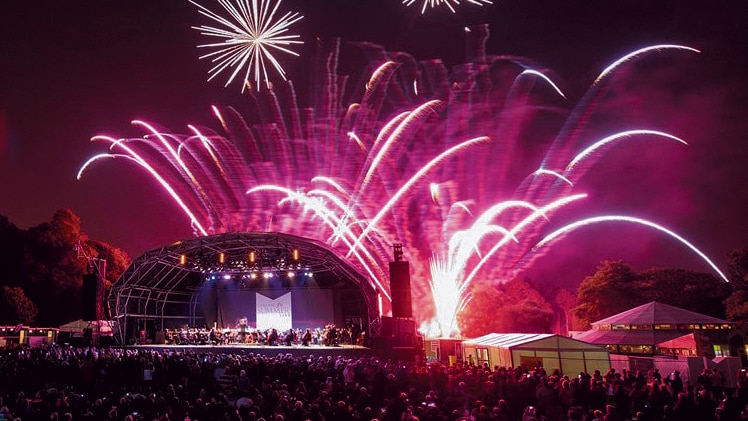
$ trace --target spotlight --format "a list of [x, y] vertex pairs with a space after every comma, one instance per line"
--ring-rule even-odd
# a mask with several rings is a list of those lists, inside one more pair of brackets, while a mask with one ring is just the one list
[[300, 253], [298, 249], [294, 248], [292, 251], [292, 259], [294, 262], [298, 262], [300, 257]]
[[256, 260], [256, 252], [253, 250], [249, 252], [248, 260], [250, 264], [255, 264]]
[[229, 274], [224, 274], [223, 277], [224, 280], [229, 280], [231, 279], [231, 275]]
[[264, 276], [265, 279], [269, 279], [274, 275], [270, 272], [265, 272], [263, 276]]
[[287, 275], [289, 279], [290, 278], [293, 278], [295, 275], [296, 274], [292, 271], [288, 271]]
[[179, 264], [183, 266], [186, 265], [187, 260], [187, 256], [185, 254], [181, 254], [179, 257]]
[[225, 254], [224, 252], [220, 252], [218, 256], [218, 260], [219, 264], [224, 264], [225, 262]]

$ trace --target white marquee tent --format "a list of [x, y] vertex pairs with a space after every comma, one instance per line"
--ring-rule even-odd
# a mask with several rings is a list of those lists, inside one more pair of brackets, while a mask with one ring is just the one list
[[598, 369], [603, 373], [607, 372], [610, 366], [610, 357], [607, 348], [554, 334], [539, 334], [509, 333], [505, 334], [491, 333], [478, 338], [462, 341], [463, 355], [466, 359], [471, 360], [480, 365], [487, 363], [489, 367], [517, 367], [522, 366], [531, 371], [536, 365], [540, 365], [549, 373], [558, 370], [563, 374], [570, 375], [575, 375], [581, 372], [591, 373]]

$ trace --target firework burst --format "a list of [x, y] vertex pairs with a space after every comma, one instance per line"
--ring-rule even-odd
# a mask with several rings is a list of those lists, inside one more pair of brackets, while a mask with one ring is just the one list
[[[81, 167], [78, 177], [94, 162], [119, 158], [135, 164], [152, 177], [180, 208], [198, 235], [245, 231], [271, 230], [311, 238], [325, 243], [356, 265], [385, 300], [390, 297], [386, 281], [392, 241], [407, 244], [413, 279], [422, 280], [412, 284], [417, 317], [437, 335], [452, 336], [459, 333], [455, 317], [464, 307], [474, 283], [494, 284], [512, 279], [530, 266], [549, 245], [568, 232], [591, 224], [628, 222], [648, 227], [679, 241], [722, 275], [708, 258], [684, 238], [655, 223], [625, 215], [587, 217], [581, 206], [595, 197], [578, 190], [584, 175], [606, 154], [620, 145], [641, 140], [657, 140], [669, 148], [685, 146], [683, 139], [654, 128], [606, 128], [607, 137], [588, 133], [589, 116], [594, 113], [617, 75], [625, 74], [628, 63], [647, 56], [651, 51], [696, 51], [680, 46], [655, 46], [629, 54], [604, 70], [580, 101], [559, 119], [555, 139], [533, 131], [536, 113], [545, 103], [564, 104], [567, 96], [529, 60], [512, 56], [490, 56], [464, 66], [452, 75], [440, 60], [419, 62], [406, 53], [391, 53], [371, 44], [357, 44], [372, 56], [371, 76], [357, 85], [337, 72], [340, 41], [323, 46], [313, 72], [322, 78], [309, 107], [300, 106], [294, 86], [290, 82], [251, 96], [260, 111], [251, 125], [236, 110], [214, 108], [221, 132], [189, 125], [190, 134], [174, 134], [139, 120], [134, 123], [147, 134], [126, 140], [100, 136], [93, 139], [108, 143], [111, 151], [92, 157]], [[543, 149], [531, 158], [513, 159], [526, 145], [524, 137], [532, 137]], [[547, 235], [562, 211], [579, 221]], [[511, 69], [511, 77], [499, 76]]]
[[224, 71], [231, 72], [224, 86], [228, 86], [236, 77], [241, 75], [242, 93], [252, 77], [259, 91], [262, 82], [269, 86], [268, 66], [272, 66], [281, 77], [286, 80], [285, 71], [273, 53], [284, 53], [297, 56], [299, 55], [287, 47], [295, 44], [303, 44], [298, 35], [287, 34], [289, 27], [304, 17], [294, 12], [288, 12], [276, 19], [281, 0], [236, 0], [236, 5], [229, 0], [217, 0], [229, 16], [225, 17], [192, 0], [189, 1], [199, 8], [199, 13], [211, 19], [223, 27], [217, 27], [204, 25], [192, 28], [199, 30], [203, 36], [221, 39], [221, 42], [202, 44], [197, 47], [213, 50], [199, 57], [202, 59], [210, 59], [214, 65], [209, 71], [209, 81]]
[[[460, 6], [460, 0], [420, 0], [421, 3], [421, 13], [423, 14], [427, 9], [432, 8], [436, 8], [442, 6], [449, 8], [452, 13], [457, 12], [455, 8]], [[481, 6], [485, 4], [493, 4], [492, 0], [465, 0], [465, 2]], [[402, 3], [409, 7], [414, 4], [418, 2], [419, 0], [403, 0]]]

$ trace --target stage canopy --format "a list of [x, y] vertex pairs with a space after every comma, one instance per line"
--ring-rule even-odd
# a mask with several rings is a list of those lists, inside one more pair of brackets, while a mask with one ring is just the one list
[[113, 286], [108, 298], [109, 312], [113, 320], [118, 321], [120, 339], [125, 341], [138, 335], [141, 330], [152, 331], [187, 326], [196, 327], [233, 324], [240, 316], [248, 317], [251, 326], [255, 318], [253, 306], [259, 306], [262, 300], [274, 300], [285, 296], [300, 303], [296, 314], [303, 313], [302, 322], [318, 322], [329, 316], [336, 325], [352, 319], [362, 320], [366, 330], [376, 330], [379, 324], [377, 289], [365, 276], [321, 242], [286, 234], [253, 232], [249, 233], [229, 233], [183, 240], [145, 253], [136, 259]]

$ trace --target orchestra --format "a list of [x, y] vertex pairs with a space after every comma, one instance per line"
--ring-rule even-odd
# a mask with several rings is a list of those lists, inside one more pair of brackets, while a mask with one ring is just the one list
[[276, 328], [262, 329], [254, 329], [248, 326], [246, 318], [242, 318], [233, 328], [227, 327], [220, 328], [216, 326], [212, 328], [183, 326], [177, 329], [165, 329], [164, 333], [165, 343], [172, 345], [233, 345], [248, 344], [270, 346], [284, 345], [289, 346], [314, 346], [363, 345], [364, 337], [363, 329], [356, 324], [347, 323], [345, 327], [329, 324], [323, 327], [300, 329], [302, 328], [293, 328], [280, 332]]

